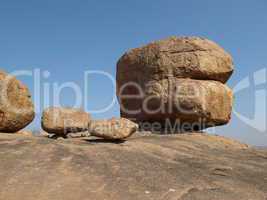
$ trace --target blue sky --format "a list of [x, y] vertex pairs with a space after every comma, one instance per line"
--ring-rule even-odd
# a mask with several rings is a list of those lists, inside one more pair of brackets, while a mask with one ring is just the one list
[[[12, 0], [6, 1], [0, 0], [0, 68], [8, 72], [12, 72], [16, 70], [32, 70], [37, 68], [50, 72], [49, 78], [42, 80], [42, 83], [56, 83], [60, 85], [67, 81], [73, 81], [82, 87], [83, 83], [84, 70], [98, 70], [105, 71], [115, 76], [116, 63], [119, 58], [126, 50], [143, 45], [151, 41], [160, 39], [175, 35], [202, 36], [210, 39], [218, 43], [233, 55], [235, 65], [235, 72], [228, 84], [231, 88], [247, 76], [252, 80], [253, 73], [267, 66], [267, 2], [263, 0], [252, 1], [248, 0], [227, 0], [221, 1], [207, 0], [203, 1], [189, 0], [180, 1], [174, 0], [158, 0], [154, 1], [134, 0], [118, 0], [114, 1], [92, 0], [50, 0], [42, 1], [38, 0], [30, 1]], [[230, 125], [218, 128], [216, 132], [221, 135], [229, 136], [254, 145], [267, 145], [267, 132], [258, 130], [247, 125], [234, 115]], [[100, 108], [108, 104], [112, 96], [113, 87], [110, 81], [102, 76], [91, 76], [88, 87], [89, 95], [87, 102], [90, 108]], [[237, 94], [235, 100], [235, 110], [245, 116], [252, 119], [255, 108], [255, 100], [254, 95], [256, 90], [266, 90], [266, 83], [258, 86], [253, 86]], [[93, 115], [97, 118], [106, 118], [119, 115], [119, 107], [117, 104], [104, 113]], [[62, 104], [68, 106], [73, 105], [73, 93], [67, 90], [62, 93]], [[27, 84], [34, 93], [32, 77], [18, 77]], [[266, 113], [266, 101], [263, 97], [259, 102], [262, 108], [261, 117]], [[31, 128], [39, 128], [40, 114], [39, 112]], [[266, 123], [266, 119], [260, 117], [258, 123]], [[47, 101], [47, 96], [41, 95], [42, 101]]]

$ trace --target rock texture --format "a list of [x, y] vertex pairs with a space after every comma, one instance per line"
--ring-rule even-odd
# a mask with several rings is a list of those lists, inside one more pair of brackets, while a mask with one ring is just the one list
[[256, 150], [234, 141], [222, 137], [197, 134], [175, 135], [168, 136], [146, 135], [142, 136], [137, 134], [125, 142], [116, 144], [100, 139], [92, 139], [88, 140], [72, 139], [60, 141], [37, 137], [27, 137], [1, 134], [0, 139], [0, 198], [7, 200], [39, 200], [58, 199], [71, 200], [75, 199], [84, 200], [92, 199], [97, 200], [109, 199], [124, 200], [232, 200], [240, 199], [245, 200], [265, 200], [267, 196], [267, 150]]
[[117, 118], [113, 118], [109, 120], [94, 120], [90, 122], [89, 129], [89, 133], [93, 136], [111, 140], [120, 140], [125, 139], [129, 137], [138, 130], [138, 125], [135, 123], [130, 121], [130, 120], [122, 118], [116, 119]]
[[69, 133], [82, 132], [88, 130], [88, 125], [90, 121], [90, 115], [87, 113], [79, 109], [65, 108], [60, 108], [54, 107], [46, 109], [43, 113], [42, 120], [42, 129], [49, 133], [53, 133], [59, 135], [66, 135]]
[[[138, 122], [159, 122], [164, 127], [169, 126], [166, 120], [168, 118], [172, 125], [176, 121], [178, 127], [178, 122], [186, 127], [179, 127], [183, 129], [192, 128], [191, 126], [187, 126], [195, 123], [196, 129], [200, 129], [203, 127], [209, 127], [226, 124], [231, 119], [231, 115], [233, 100], [233, 95], [231, 89], [219, 82], [213, 81], [206, 81], [187, 79], [180, 79], [174, 78], [172, 79], [166, 79], [152, 82], [146, 87], [144, 96], [139, 99], [128, 99], [121, 101], [122, 107], [127, 107], [127, 111], [121, 110], [122, 116], [132, 119], [138, 119]], [[140, 112], [131, 114], [128, 110], [135, 110], [140, 108]]]
[[232, 103], [233, 96], [231, 90], [223, 84], [229, 79], [233, 71], [233, 64], [231, 56], [215, 43], [206, 39], [195, 37], [173, 37], [163, 40], [154, 42], [143, 47], [130, 50], [121, 57], [117, 64], [117, 94], [121, 107], [121, 116], [142, 124], [146, 122], [160, 123], [161, 128], [165, 127], [167, 123], [171, 123], [172, 129], [178, 122], [181, 129], [185, 126], [195, 130], [195, 123], [199, 127], [198, 129], [227, 124], [231, 117]]
[[140, 48], [133, 49], [124, 54], [118, 61], [117, 68], [118, 83], [119, 87], [129, 80], [135, 82], [139, 81], [142, 84], [152, 80], [158, 80], [165, 79], [171, 76], [179, 78], [187, 78], [205, 80], [215, 80], [224, 83], [227, 81], [233, 72], [233, 62], [231, 56], [219, 46], [215, 43], [209, 40], [197, 37], [172, 37], [167, 39], [154, 42]]
[[13, 77], [2, 71], [0, 71], [0, 127], [0, 131], [3, 132], [14, 133], [22, 129], [32, 122], [35, 116], [33, 103], [32, 102], [30, 93], [27, 87], [14, 77]]

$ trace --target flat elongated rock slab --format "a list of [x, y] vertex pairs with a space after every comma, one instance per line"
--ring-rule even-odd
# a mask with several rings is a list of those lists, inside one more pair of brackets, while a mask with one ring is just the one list
[[79, 109], [50, 107], [43, 112], [42, 121], [42, 127], [46, 132], [61, 135], [65, 135], [69, 133], [82, 132], [88, 130], [88, 125], [90, 121], [90, 115], [87, 113]]
[[90, 134], [93, 136], [99, 137], [104, 139], [115, 140], [120, 140], [125, 139], [129, 137], [138, 130], [138, 125], [131, 121], [127, 119], [122, 118], [116, 119], [117, 118], [113, 118], [109, 120], [94, 120], [90, 122], [89, 129]]
[[3, 132], [14, 133], [24, 128], [33, 121], [35, 115], [33, 102], [32, 102], [30, 93], [27, 87], [22, 83], [14, 77], [9, 75], [1, 70], [0, 73], [0, 131]]

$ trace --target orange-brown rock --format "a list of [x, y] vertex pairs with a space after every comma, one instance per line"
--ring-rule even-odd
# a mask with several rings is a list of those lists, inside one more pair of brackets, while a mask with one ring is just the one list
[[186, 78], [205, 80], [216, 80], [225, 83], [231, 75], [233, 71], [233, 64], [232, 57], [217, 44], [209, 40], [197, 37], [172, 37], [167, 39], [154, 42], [140, 48], [133, 49], [124, 54], [119, 60], [117, 66], [117, 76], [118, 88], [120, 88], [126, 83], [130, 81], [134, 82], [140, 85], [146, 84], [148, 81], [165, 79], [169, 77]]
[[34, 107], [29, 90], [26, 86], [14, 77], [0, 70], [0, 131], [3, 132], [14, 133], [24, 128], [33, 121], [35, 115], [34, 111]]
[[172, 128], [175, 131], [179, 129], [187, 131], [195, 129], [200, 130], [198, 129], [227, 124], [231, 118], [231, 113], [233, 101], [233, 95], [231, 89], [219, 82], [215, 81], [206, 81], [187, 79], [180, 79], [174, 78], [172, 79], [165, 79], [158, 81], [153, 81], [144, 88], [145, 93], [139, 98], [131, 98], [127, 97], [120, 99], [121, 105], [121, 115], [122, 117], [131, 119], [139, 123], [150, 122], [154, 123], [159, 122], [162, 129], [169, 125], [168, 129]]
[[51, 107], [51, 108], [46, 109], [43, 113], [42, 118], [42, 126], [43, 130], [49, 133], [52, 133], [60, 135], [66, 135], [69, 133], [82, 132], [88, 130], [88, 125], [90, 121], [90, 115], [87, 113], [79, 109]]
[[229, 122], [231, 115], [233, 96], [231, 90], [223, 84], [229, 79], [233, 71], [233, 62], [231, 56], [218, 45], [211, 41], [206, 39], [195, 37], [172, 37], [167, 39], [154, 42], [143, 47], [130, 50], [121, 57], [117, 64], [117, 94], [120, 104], [121, 116], [132, 120], [136, 122], [142, 122], [142, 127], [149, 125], [148, 130], [157, 123], [157, 129], [162, 129], [166, 130], [166, 124], [173, 130], [177, 128], [187, 131], [225, 124]]
[[138, 125], [131, 121], [127, 119], [122, 118], [116, 119], [117, 118], [113, 118], [109, 120], [94, 120], [90, 122], [89, 129], [89, 133], [93, 136], [99, 137], [104, 139], [115, 140], [120, 140], [125, 139], [129, 137], [138, 130]]

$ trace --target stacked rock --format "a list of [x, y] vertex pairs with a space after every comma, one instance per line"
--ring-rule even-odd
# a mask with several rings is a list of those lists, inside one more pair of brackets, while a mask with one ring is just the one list
[[232, 91], [225, 84], [233, 72], [233, 64], [231, 56], [215, 43], [206, 39], [195, 37], [173, 37], [163, 40], [154, 42], [143, 47], [130, 50], [121, 57], [117, 64], [117, 94], [120, 104], [121, 116], [132, 120], [139, 123], [143, 128], [147, 129], [160, 128], [168, 131], [175, 130], [187, 131], [190, 130], [198, 130], [214, 126], [223, 125], [229, 122], [231, 115], [233, 96]]
[[26, 127], [26, 126], [32, 122], [35, 116], [34, 107], [29, 90], [26, 86], [14, 77], [0, 70], [0, 132], [9, 133], [15, 133]]

